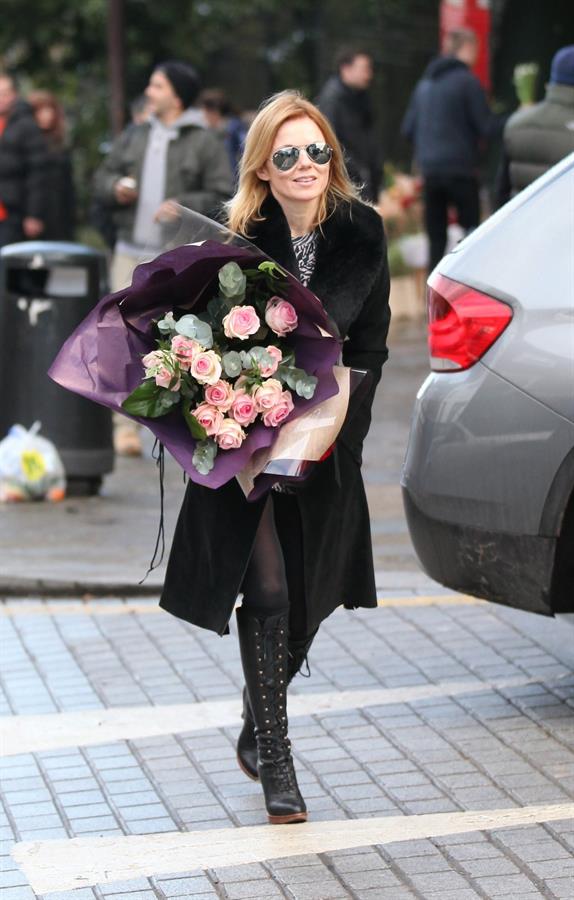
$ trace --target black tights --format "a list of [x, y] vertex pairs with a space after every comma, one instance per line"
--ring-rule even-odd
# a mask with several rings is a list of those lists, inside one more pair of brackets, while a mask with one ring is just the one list
[[[252, 552], [242, 584], [243, 599], [242, 604], [245, 609], [259, 618], [265, 618], [283, 613], [289, 613], [289, 634], [296, 639], [304, 639], [307, 633], [305, 601], [303, 586], [303, 561], [302, 548], [293, 572], [289, 572], [289, 583], [287, 576], [284, 556], [276, 526], [274, 510], [274, 497], [270, 493], [265, 504], [256, 535]], [[279, 497], [278, 502], [296, 503], [296, 499]]]

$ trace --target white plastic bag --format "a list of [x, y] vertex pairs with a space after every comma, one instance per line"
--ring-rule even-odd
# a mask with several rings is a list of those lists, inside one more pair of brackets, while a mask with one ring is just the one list
[[53, 443], [39, 435], [40, 423], [36, 422], [29, 430], [18, 424], [11, 427], [7, 435], [0, 443], [0, 502], [13, 502], [45, 499], [54, 502], [64, 499], [66, 486], [65, 473], [61, 459]]

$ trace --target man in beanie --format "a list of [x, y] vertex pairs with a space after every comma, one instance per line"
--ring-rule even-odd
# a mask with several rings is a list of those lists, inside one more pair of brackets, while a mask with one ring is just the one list
[[[117, 139], [95, 175], [95, 192], [97, 200], [111, 207], [117, 231], [117, 239], [113, 255], [110, 277], [112, 290], [117, 292], [130, 283], [134, 268], [141, 262], [160, 252], [165, 242], [164, 228], [178, 216], [178, 203], [209, 217], [216, 213], [220, 204], [232, 195], [233, 181], [225, 145], [218, 135], [208, 127], [201, 111], [194, 107], [199, 91], [199, 79], [194, 69], [184, 62], [171, 60], [156, 66], [146, 90], [150, 115], [144, 123], [129, 126]], [[115, 450], [122, 455], [138, 455], [142, 452], [138, 432], [130, 420], [120, 417], [115, 428]]]
[[538, 104], [520, 109], [509, 118], [504, 131], [504, 145], [507, 167], [507, 178], [503, 180], [498, 199], [503, 203], [511, 195], [520, 191], [568, 154], [574, 150], [574, 44], [558, 50], [552, 60], [550, 77], [544, 100]]

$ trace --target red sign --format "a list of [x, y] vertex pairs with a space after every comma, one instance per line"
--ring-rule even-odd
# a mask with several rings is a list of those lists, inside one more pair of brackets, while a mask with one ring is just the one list
[[477, 36], [479, 43], [478, 58], [473, 70], [486, 90], [490, 90], [490, 70], [489, 47], [490, 25], [490, 0], [442, 0], [440, 8], [440, 30], [441, 46], [444, 46], [445, 36], [448, 32], [462, 28], [471, 29]]

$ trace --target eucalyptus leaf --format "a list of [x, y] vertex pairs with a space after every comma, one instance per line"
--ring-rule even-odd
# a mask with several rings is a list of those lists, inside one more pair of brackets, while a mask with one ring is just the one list
[[306, 375], [305, 377], [298, 380], [295, 386], [296, 393], [303, 398], [309, 400], [314, 396], [318, 380], [315, 376]]
[[197, 471], [203, 475], [208, 475], [213, 468], [217, 454], [217, 445], [211, 438], [197, 443], [192, 459], [193, 464]]
[[245, 295], [247, 280], [242, 270], [236, 262], [229, 262], [222, 267], [218, 274], [218, 279], [222, 294], [228, 298], [243, 298]]
[[176, 329], [176, 323], [172, 312], [168, 312], [162, 319], [157, 322], [157, 327], [161, 334], [169, 335], [175, 333]]
[[241, 354], [235, 351], [230, 351], [223, 354], [222, 359], [223, 370], [228, 377], [237, 377], [241, 372], [243, 367]]
[[175, 326], [177, 333], [189, 338], [198, 341], [204, 348], [209, 349], [213, 346], [213, 335], [211, 326], [208, 323], [201, 320], [194, 314], [188, 314], [183, 316], [177, 321]]

